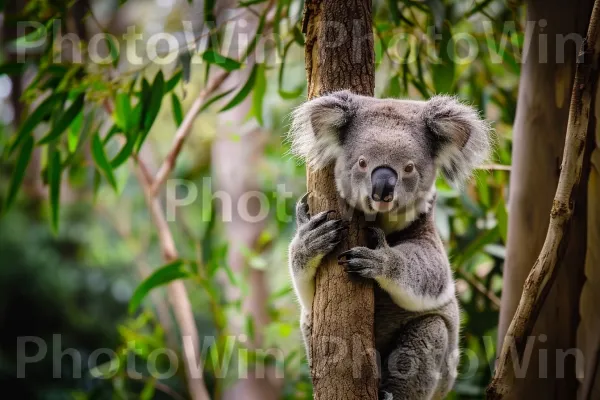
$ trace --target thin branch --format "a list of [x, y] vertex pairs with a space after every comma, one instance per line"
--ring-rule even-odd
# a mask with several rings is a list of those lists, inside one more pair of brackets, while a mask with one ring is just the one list
[[224, 71], [210, 81], [209, 85], [204, 89], [200, 93], [183, 120], [175, 135], [171, 148], [164, 161], [157, 172], [151, 191], [152, 195], [156, 196], [161, 187], [167, 179], [174, 167], [177, 159], [183, 147], [184, 143], [191, 131], [195, 120], [197, 116], [206, 102], [207, 98], [213, 94], [231, 73], [227, 71]]
[[[221, 85], [230, 75], [230, 71], [224, 71], [209, 81], [209, 85], [201, 92], [186, 115], [175, 135], [171, 148], [164, 161], [157, 172], [151, 191], [152, 195], [156, 196], [175, 166], [176, 161], [183, 147], [185, 141], [191, 132], [195, 119], [205, 104], [209, 96], [216, 92]], [[265, 16], [269, 14], [275, 4], [275, 0], [270, 0], [265, 9]], [[270, 26], [275, 22], [271, 17], [265, 24], [265, 28]], [[250, 46], [246, 51], [246, 58], [251, 50]]]
[[467, 272], [462, 268], [457, 268], [456, 271], [457, 275], [458, 275], [467, 282], [476, 290], [484, 296], [494, 305], [497, 310], [500, 309], [501, 301], [493, 291], [486, 288], [486, 286], [471, 274]]
[[486, 170], [490, 170], [506, 171], [510, 172], [512, 170], [512, 166], [511, 165], [493, 164], [484, 164], [479, 168], [477, 169]]
[[[521, 300], [507, 332], [495, 373], [487, 392], [487, 399], [500, 399], [509, 394], [514, 382], [514, 362], [522, 360], [528, 337], [531, 333], [540, 311], [556, 276], [557, 268], [561, 264], [568, 241], [565, 235], [568, 231], [574, 209], [574, 193], [578, 187], [582, 172], [588, 127], [593, 90], [596, 86], [598, 75], [598, 57], [600, 53], [600, 41], [596, 41], [600, 34], [600, 1], [596, 0], [592, 11], [586, 39], [579, 55], [584, 57], [583, 62], [577, 64], [571, 100], [562, 165], [557, 189], [552, 206], [548, 231], [543, 247], [525, 283]], [[518, 360], [513, 357], [513, 345], [516, 349]]]
[[[177, 321], [182, 339], [185, 371], [191, 397], [196, 400], [206, 400], [210, 399], [208, 392], [204, 384], [202, 363], [199, 359], [199, 336], [187, 290], [182, 281], [174, 281], [167, 286], [167, 294]], [[152, 194], [151, 183], [141, 171], [147, 169], [143, 161], [139, 158], [137, 162], [138, 168], [135, 168], [136, 175], [142, 187], [150, 214], [158, 232], [161, 251], [166, 262], [174, 261], [179, 257], [172, 234], [164, 214], [159, 200]]]

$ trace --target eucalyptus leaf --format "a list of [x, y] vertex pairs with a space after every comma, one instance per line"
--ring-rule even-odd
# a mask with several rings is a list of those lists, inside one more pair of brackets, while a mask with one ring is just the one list
[[57, 105], [63, 102], [65, 98], [64, 94], [53, 94], [43, 101], [30, 115], [24, 122], [19, 131], [15, 140], [9, 150], [10, 153], [20, 146], [21, 142], [30, 136], [33, 131], [39, 124], [50, 116]]
[[259, 64], [257, 68], [257, 75], [253, 91], [252, 104], [251, 112], [261, 126], [265, 125], [264, 124], [263, 115], [263, 107], [264, 99], [267, 87], [266, 71], [264, 64]]
[[253, 89], [257, 75], [258, 67], [255, 65], [252, 70], [250, 75], [248, 79], [244, 85], [231, 101], [220, 110], [221, 112], [226, 111], [235, 107], [243, 102]]
[[171, 95], [172, 109], [173, 113], [173, 117], [177, 127], [179, 127], [180, 126], [182, 122], [184, 117], [181, 103], [178, 97], [174, 93]]
[[230, 72], [241, 68], [243, 64], [238, 61], [232, 59], [221, 55], [213, 50], [211, 49], [204, 52], [202, 56], [202, 59], [207, 62], [218, 66]]
[[15, 169], [11, 175], [11, 180], [9, 186], [8, 192], [3, 210], [4, 213], [11, 207], [22, 184], [29, 161], [33, 152], [34, 144], [33, 136], [29, 135], [23, 140], [23, 142], [16, 162]]
[[55, 148], [53, 148], [49, 157], [48, 170], [48, 180], [50, 196], [50, 204], [51, 226], [54, 233], [58, 233], [59, 219], [60, 197], [60, 192], [62, 168], [60, 152]]
[[193, 277], [189, 269], [182, 260], [177, 260], [158, 269], [145, 279], [135, 290], [130, 300], [129, 307], [129, 312], [132, 313], [137, 310], [146, 296], [154, 289], [158, 287], [163, 286], [173, 281]]
[[117, 186], [115, 177], [113, 171], [113, 169], [108, 159], [104, 149], [103, 143], [98, 133], [95, 133], [92, 138], [91, 147], [92, 156], [95, 163], [98, 169], [104, 176], [116, 192]]
[[46, 144], [50, 142], [54, 141], [60, 137], [64, 131], [68, 128], [75, 118], [79, 115], [83, 108], [85, 95], [84, 93], [81, 93], [73, 102], [65, 112], [61, 114], [52, 127], [49, 133], [38, 142], [38, 144]]

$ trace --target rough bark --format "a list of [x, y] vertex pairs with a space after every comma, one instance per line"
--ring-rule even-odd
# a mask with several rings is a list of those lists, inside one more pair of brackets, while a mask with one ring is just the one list
[[[317, 273], [315, 298], [313, 304], [312, 338], [311, 342], [312, 374], [315, 399], [376, 399], [378, 385], [373, 336], [374, 310], [374, 299], [372, 283], [364, 281], [350, 281], [333, 256], [324, 259]], [[305, 3], [304, 30], [306, 37], [305, 55], [308, 84], [308, 97], [312, 98], [337, 90], [347, 89], [359, 94], [372, 96], [374, 92], [374, 58], [370, 0], [310, 0]], [[332, 165], [325, 169], [317, 171], [308, 170], [309, 206], [312, 214], [327, 210], [336, 210], [338, 218], [351, 216], [352, 212], [337, 196]], [[353, 216], [347, 241], [341, 247], [345, 250], [360, 244], [362, 238], [360, 216]]]
[[[587, 0], [569, 3], [556, 0], [548, 1], [533, 0], [528, 2], [528, 21], [535, 23], [531, 41], [522, 70], [513, 144], [513, 168], [511, 176], [509, 214], [509, 228], [499, 331], [499, 350], [519, 302], [525, 281], [542, 247], [548, 226], [553, 197], [557, 187], [566, 131], [577, 50], [573, 39], [563, 44], [558, 35], [578, 34], [584, 37], [589, 21], [593, 1]], [[579, 296], [583, 279], [583, 267], [585, 255], [586, 197], [586, 185], [581, 185], [573, 197], [577, 205], [573, 216], [563, 257], [557, 268], [556, 282], [549, 291], [531, 334], [532, 346], [525, 349], [530, 358], [523, 374], [515, 379], [509, 398], [573, 398], [577, 384], [575, 377], [575, 356], [560, 356], [575, 346]], [[584, 181], [586, 177], [588, 160], [584, 159]], [[564, 62], [558, 57], [557, 44], [564, 57]], [[546, 22], [545, 29], [539, 30], [542, 19]], [[541, 32], [548, 43], [544, 47]]]

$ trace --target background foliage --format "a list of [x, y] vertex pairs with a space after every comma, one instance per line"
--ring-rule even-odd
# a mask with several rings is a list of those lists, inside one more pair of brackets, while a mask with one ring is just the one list
[[[165, 380], [130, 380], [123, 369], [105, 380], [100, 376], [111, 369], [108, 357], [98, 359], [97, 365], [85, 365], [81, 379], [69, 378], [70, 357], [62, 357], [62, 379], [52, 379], [51, 360], [32, 365], [26, 381], [15, 378], [15, 336], [36, 335], [51, 342], [53, 334], [61, 333], [63, 349], [70, 347], [87, 354], [100, 347], [112, 348], [124, 360], [130, 353], [143, 360], [153, 349], [172, 346], [156, 312], [156, 302], [164, 302], [163, 285], [174, 279], [185, 279], [200, 335], [217, 335], [216, 348], [225, 345], [229, 313], [241, 305], [225, 301], [218, 276], [222, 271], [244, 294], [247, 282], [227, 268], [227, 238], [211, 201], [197, 201], [182, 209], [170, 227], [181, 257], [165, 265], [143, 192], [133, 172], [137, 159], [163, 160], [175, 132], [210, 75], [252, 67], [251, 73], [230, 92], [216, 91], [207, 98], [171, 176], [191, 180], [201, 187], [204, 178], [212, 176], [210, 145], [216, 136], [215, 115], [250, 98], [252, 105], [247, 119], [254, 119], [271, 133], [260, 163], [262, 190], [270, 197], [281, 183], [298, 197], [305, 190], [304, 167], [288, 157], [284, 138], [288, 112], [305, 98], [301, 1], [282, 0], [275, 3], [260, 1], [240, 1], [236, 7], [259, 7], [263, 29], [276, 33], [271, 57], [257, 63], [224, 57], [215, 42], [200, 51], [180, 50], [174, 62], [161, 66], [149, 61], [141, 66], [130, 65], [125, 56], [125, 41], [119, 33], [103, 42], [107, 63], [54, 61], [61, 50], [50, 40], [40, 54], [28, 54], [26, 63], [11, 59], [10, 50], [38, 38], [41, 27], [17, 38], [4, 37], [0, 82], [2, 101], [0, 192], [2, 215], [0, 224], [0, 381], [38, 398], [156, 398], [185, 396], [186, 386], [182, 375]], [[497, 138], [493, 162], [460, 192], [440, 179], [436, 220], [451, 257], [463, 312], [462, 347], [468, 350], [452, 398], [481, 398], [490, 377], [495, 345], [507, 218], [505, 202], [511, 155], [511, 128], [514, 118], [523, 33], [521, 9], [501, 1], [460, 2], [403, 0], [374, 2], [378, 96], [426, 98], [435, 93], [453, 93], [476, 106], [493, 124]], [[297, 324], [297, 309], [286, 272], [286, 247], [294, 228], [292, 220], [279, 218], [272, 209], [258, 248], [244, 251], [250, 267], [269, 270], [271, 324], [265, 328], [266, 343], [285, 349], [285, 398], [310, 398], [310, 383]], [[83, 20], [73, 20], [73, 9], [80, 2], [32, 0], [17, 14], [4, 13], [4, 24], [30, 20], [71, 29], [74, 22], [83, 22], [89, 32], [117, 32], [120, 18], [145, 33], [157, 25], [169, 32], [182, 32], [181, 18], [212, 21], [213, 3], [189, 4], [185, 1], [95, 1], [83, 9]], [[20, 119], [9, 96], [15, 79], [27, 83], [20, 99], [25, 106]], [[213, 378], [218, 367], [209, 361], [205, 372], [210, 392], [222, 390]], [[464, 33], [473, 38], [478, 55], [468, 62], [456, 62], [469, 56]], [[293, 214], [293, 198], [284, 204], [288, 216]], [[217, 39], [224, 32], [217, 26], [209, 34]], [[253, 323], [245, 323], [246, 334], [253, 336]], [[476, 368], [469, 368], [468, 358], [480, 360]], [[410, 34], [412, 46], [397, 38]], [[152, 272], [144, 281], [139, 271]], [[79, 50], [85, 55], [86, 41]]]

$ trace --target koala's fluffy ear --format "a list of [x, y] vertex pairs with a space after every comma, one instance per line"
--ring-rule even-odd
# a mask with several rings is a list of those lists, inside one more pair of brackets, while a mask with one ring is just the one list
[[342, 91], [330, 94], [308, 101], [297, 108], [292, 115], [292, 121], [289, 136], [292, 146], [292, 153], [305, 160], [307, 164], [314, 168], [320, 169], [326, 166], [338, 157], [342, 150], [341, 146], [345, 127], [349, 124], [354, 114], [355, 106], [353, 99], [355, 95], [348, 91]]
[[489, 157], [491, 130], [489, 124], [479, 116], [478, 112], [473, 108], [463, 104], [454, 97], [446, 96], [435, 96], [426, 103], [423, 112], [423, 117], [431, 137], [431, 144], [436, 163], [441, 169], [444, 175], [452, 182], [460, 183], [469, 178], [475, 168], [481, 165]]

